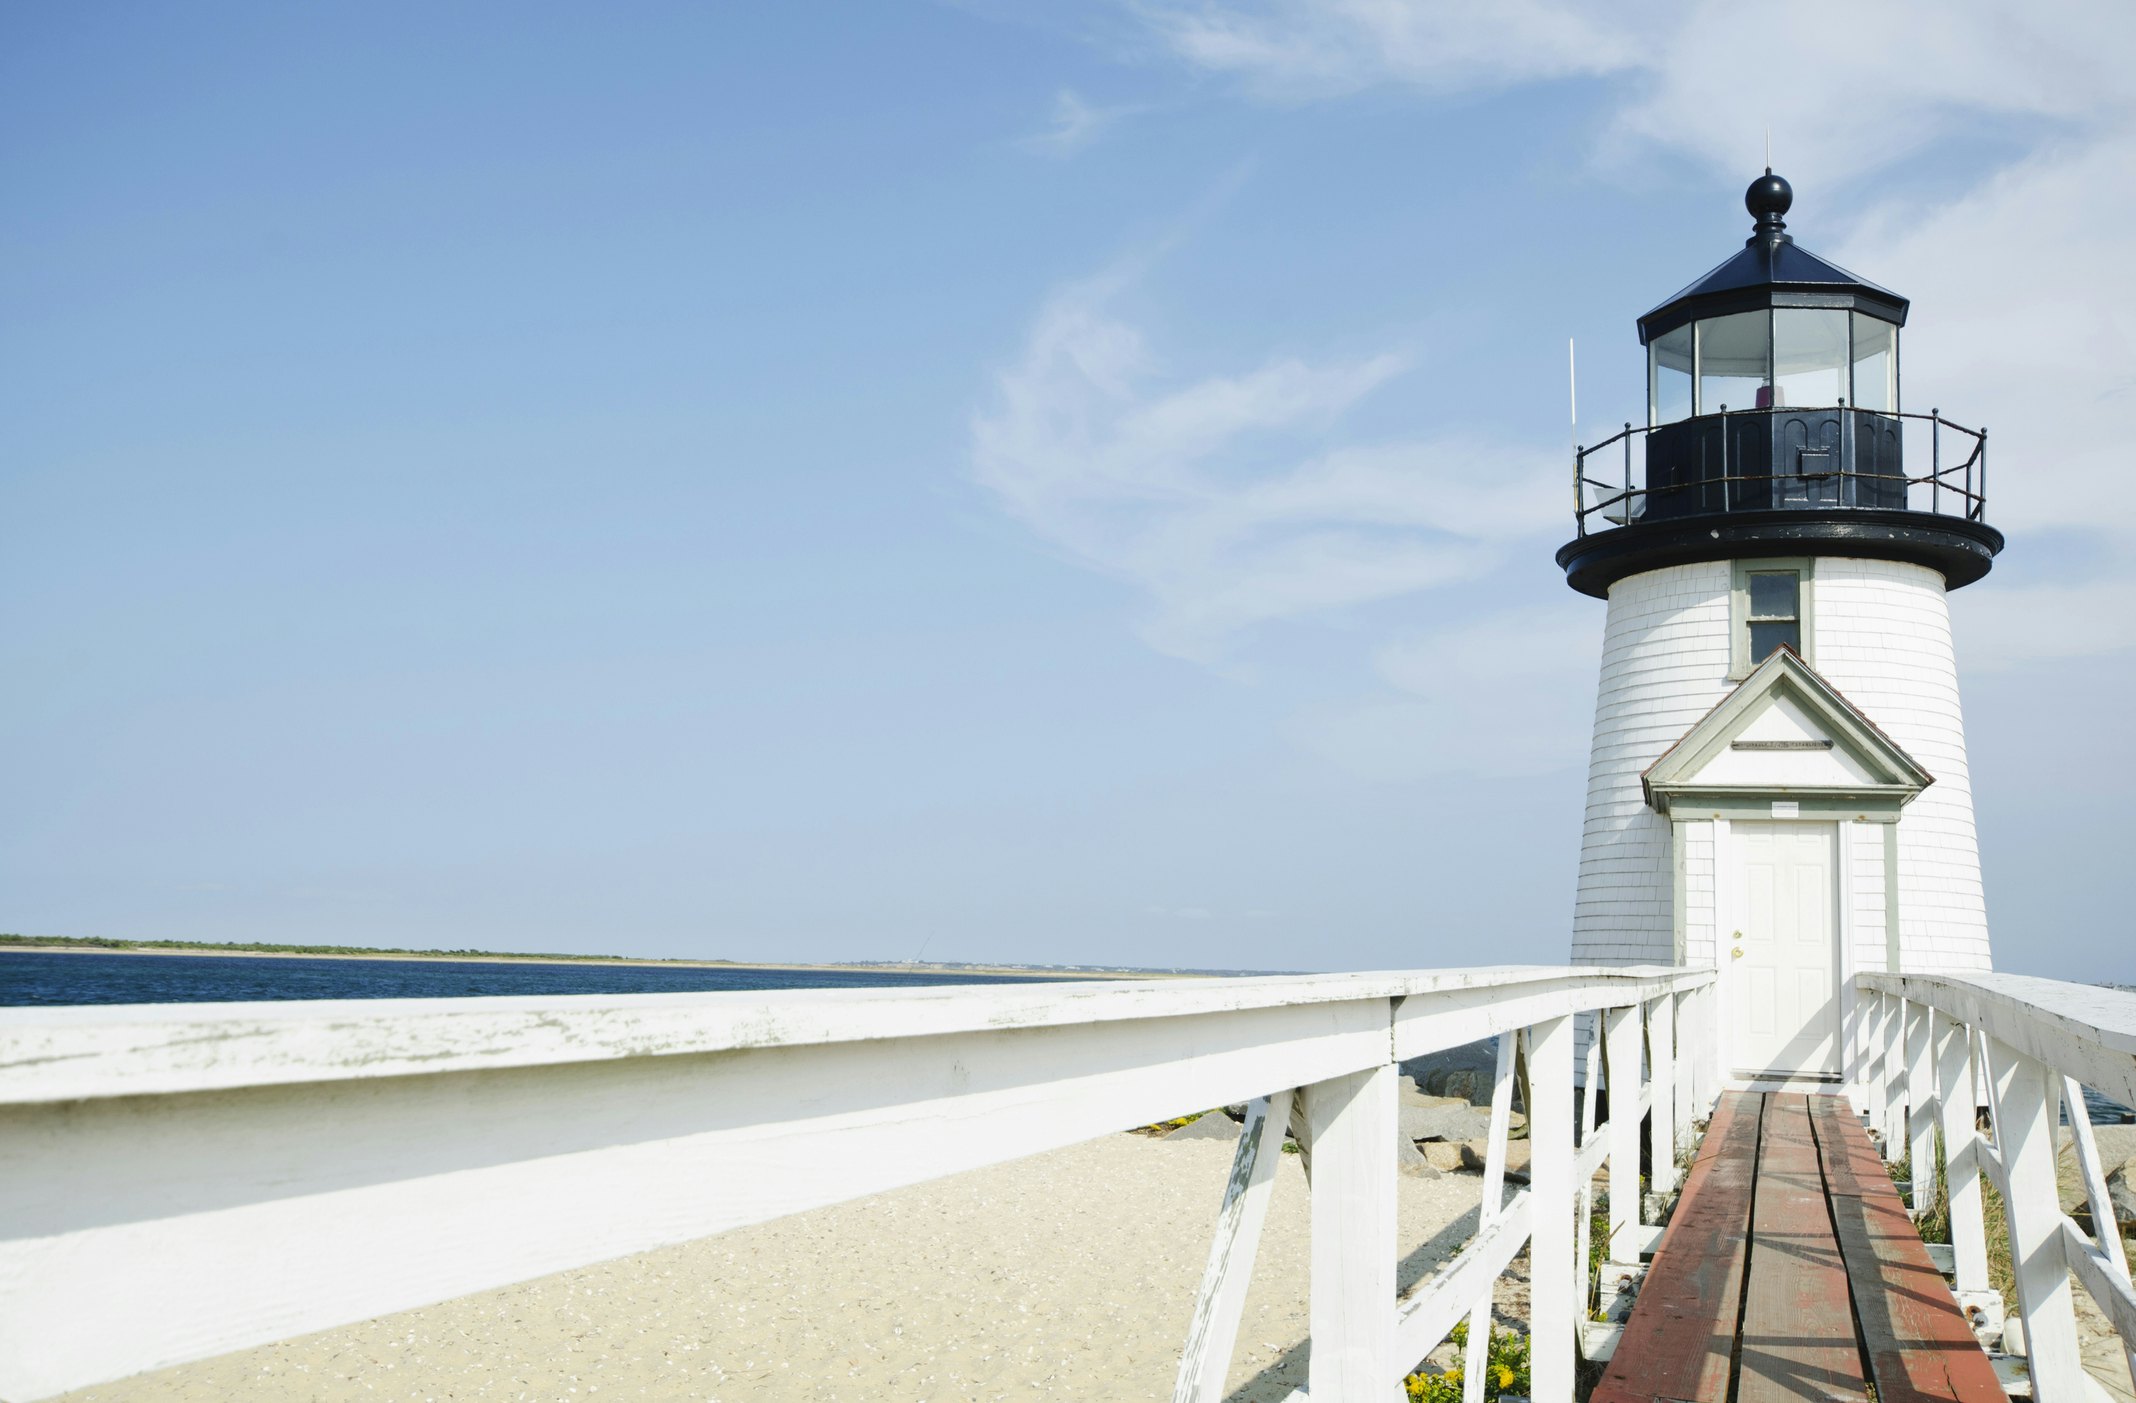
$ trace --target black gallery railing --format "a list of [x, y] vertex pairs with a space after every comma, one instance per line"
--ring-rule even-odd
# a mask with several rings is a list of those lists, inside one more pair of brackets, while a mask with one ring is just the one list
[[[1932, 410], [1927, 414], [1871, 411], [1841, 406], [1756, 408], [1703, 415], [1646, 427], [1627, 423], [1619, 434], [1576, 451], [1574, 491], [1579, 536], [1597, 529], [1729, 512], [1827, 508], [1920, 511], [1984, 521], [1987, 431], [1958, 425]], [[1916, 439], [1913, 457], [1918, 463], [1924, 435], [1930, 468], [1912, 477], [1905, 472], [1906, 438]], [[1608, 527], [1592, 527], [1589, 518], [1599, 514]], [[1643, 441], [1643, 452], [1634, 454], [1634, 439]], [[1621, 475], [1597, 476], [1621, 466]], [[1954, 438], [1947, 453], [1946, 431]]]

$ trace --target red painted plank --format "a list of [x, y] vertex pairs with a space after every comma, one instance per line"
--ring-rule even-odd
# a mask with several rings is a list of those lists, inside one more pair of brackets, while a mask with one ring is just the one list
[[1805, 1096], [1776, 1094], [1768, 1098], [1758, 1163], [1748, 1279], [1740, 1335], [1738, 1403], [1771, 1403], [1799, 1399], [1866, 1400], [1867, 1389], [1849, 1296], [1848, 1281], [1825, 1198], [1825, 1186]]
[[1811, 1108], [1830, 1194], [1860, 1196], [1866, 1193], [1895, 1193], [1887, 1168], [1869, 1139], [1861, 1121], [1842, 1098], [1823, 1096], [1812, 1098]]
[[1697, 1403], [1722, 1403], [1727, 1397], [1749, 1231], [1753, 1172], [1764, 1096], [1753, 1093], [1725, 1093], [1719, 1101], [1687, 1182], [1618, 1345], [1589, 1403], [1644, 1403], [1659, 1397]]
[[2004, 1403], [1998, 1379], [1927, 1251], [1858, 1121], [1840, 1107], [1819, 1104], [1812, 1117], [1831, 1190], [1831, 1204], [1880, 1403]]

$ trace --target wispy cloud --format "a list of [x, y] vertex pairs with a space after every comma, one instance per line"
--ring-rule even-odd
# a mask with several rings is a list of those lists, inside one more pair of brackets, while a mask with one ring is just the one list
[[[1282, 357], [1245, 370], [1185, 377], [1169, 372], [1137, 329], [1113, 310], [1127, 277], [1117, 273], [1064, 288], [1041, 311], [1018, 358], [998, 375], [994, 400], [972, 420], [973, 475], [1009, 512], [1073, 559], [1139, 586], [1151, 602], [1143, 633], [1155, 647], [1186, 657], [1214, 658], [1241, 632], [1257, 625], [1341, 610], [1474, 577], [1496, 564], [1503, 544], [1555, 520], [1545, 454], [1463, 436], [1389, 443], [1341, 442], [1343, 415], [1406, 370], [1410, 359], [1397, 351], [1318, 364]], [[1487, 480], [1473, 470], [1478, 461], [1495, 465]]]
[[1385, 83], [1411, 84], [1436, 92], [1462, 91], [1542, 78], [1611, 72], [1637, 61], [1638, 45], [1621, 23], [1597, 19], [1593, 11], [1545, 0], [1448, 3], [1444, 0], [1276, 0], [1239, 6], [1151, 1], [1127, 7], [1177, 56], [1197, 68], [1235, 76], [1259, 94], [1287, 101], [1342, 95]]
[[1070, 88], [1062, 88], [1057, 92], [1046, 128], [1024, 139], [1025, 147], [1057, 156], [1066, 156], [1086, 148], [1119, 121], [1145, 109], [1141, 104], [1092, 105]]
[[[1401, 85], [1432, 94], [1496, 89], [1573, 76], [1627, 78], [1602, 134], [1603, 158], [1671, 151], [1733, 174], [1753, 164], [1769, 128], [1783, 166], [1799, 176], [1839, 180], [1883, 167], [1961, 129], [1969, 117], [2033, 119], [2052, 128], [2090, 130], [2136, 106], [2136, 91], [2124, 79], [2136, 49], [2136, 11], [2122, 5], [2009, 6], [1994, 0], [1897, 0], [1867, 8], [1848, 0], [1805, 0], [1789, 9], [1789, 24], [1746, 31], [1741, 6], [1718, 0], [1687, 5], [1640, 0], [1607, 9], [1546, 0], [1457, 3], [1450, 0], [1265, 0], [1237, 5], [1124, 0], [1122, 6], [1157, 50], [1199, 72], [1233, 78], [1248, 95], [1284, 103], [1334, 98], [1376, 87]], [[1746, 96], [1741, 80], [1748, 45], [1761, 70], [1786, 76]]]
[[1576, 765], [1585, 757], [1590, 735], [1602, 631], [1596, 613], [1568, 595], [1556, 604], [1512, 608], [1469, 617], [1459, 624], [1386, 643], [1377, 650], [1373, 664], [1384, 689], [1351, 702], [1319, 707], [1298, 718], [1298, 735], [1307, 748], [1363, 779], [1404, 783], [1447, 773], [1480, 772], [1503, 776], [1548, 772]]

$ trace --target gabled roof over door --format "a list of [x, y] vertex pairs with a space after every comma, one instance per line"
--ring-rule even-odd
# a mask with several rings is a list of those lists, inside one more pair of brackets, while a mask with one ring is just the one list
[[1934, 781], [1932, 776], [1864, 714], [1789, 648], [1782, 647], [1762, 662], [1748, 677], [1649, 767], [1641, 779], [1648, 804], [1660, 813], [1727, 815], [1790, 801], [1821, 812], [1857, 811], [1860, 816], [1891, 815]]

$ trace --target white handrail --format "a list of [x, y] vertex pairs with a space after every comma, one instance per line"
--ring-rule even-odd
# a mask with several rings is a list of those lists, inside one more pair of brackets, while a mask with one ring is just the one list
[[[1984, 1179], [2002, 1194], [2030, 1371], [2041, 1403], [2086, 1403], [2094, 1389], [2082, 1370], [2070, 1286], [2072, 1273], [2110, 1320], [2136, 1373], [2136, 1299], [2080, 1088], [2087, 1085], [2124, 1102], [2136, 1103], [2136, 993], [2025, 976], [1869, 973], [1856, 978], [1871, 1007], [1864, 1021], [1865, 1112], [1883, 1132], [1887, 1157], [1904, 1142], [1912, 1159], [1913, 1209], [1921, 1213], [1933, 1198], [1935, 1131], [1941, 1129], [1959, 1301], [2001, 1308], [1988, 1283], [1981, 1195]], [[2103, 1246], [2061, 1210], [2056, 1170], [2060, 1109], [2068, 1104], [2077, 1166]], [[1975, 1108], [1989, 1109], [1993, 1145], [1975, 1135]]]
[[[1664, 968], [1501, 967], [1327, 976], [700, 994], [0, 1010], [0, 1396], [19, 1402], [594, 1262], [1025, 1155], [1215, 1105], [1254, 1102], [1254, 1132], [1241, 1137], [1180, 1373], [1180, 1399], [1220, 1397], [1273, 1164], [1287, 1125], [1301, 1139], [1313, 1191], [1310, 1385], [1317, 1400], [1383, 1396], [1454, 1321], [1482, 1306], [1505, 1258], [1531, 1243], [1534, 1395], [1570, 1403], [1582, 1266], [1574, 1260], [1571, 1204], [1605, 1150], [1619, 1194], [1636, 1181], [1638, 1112], [1653, 1107], [1653, 1163], [1672, 1163], [1682, 1124], [1717, 1092], [1710, 972]], [[1398, 1302], [1392, 1276], [1398, 1062], [1498, 1034], [1515, 1034], [1523, 1050], [1533, 1155], [1525, 1209], [1500, 1211], [1453, 1265]], [[1611, 1011], [1613, 1098], [1631, 1122], [1573, 1146], [1573, 1019]], [[1507, 1115], [1493, 1113], [1489, 1182], [1503, 1183]], [[1511, 1066], [1495, 1090], [1510, 1103]]]

